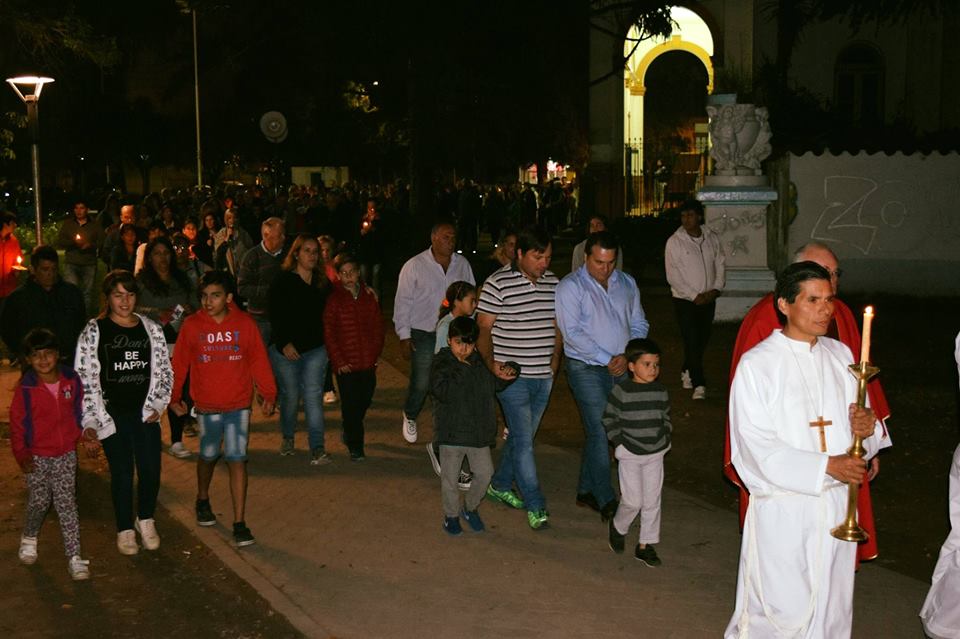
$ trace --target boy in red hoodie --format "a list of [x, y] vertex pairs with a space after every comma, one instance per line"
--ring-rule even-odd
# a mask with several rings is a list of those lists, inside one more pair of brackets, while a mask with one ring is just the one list
[[170, 408], [178, 416], [188, 411], [180, 396], [188, 372], [190, 377], [190, 394], [194, 399], [201, 430], [197, 475], [198, 493], [196, 504], [197, 523], [201, 526], [212, 526], [217, 522], [209, 501], [209, 488], [222, 443], [224, 458], [228, 464], [234, 515], [233, 536], [237, 548], [253, 544], [255, 540], [245, 523], [244, 516], [247, 482], [247, 446], [254, 385], [262, 398], [261, 408], [265, 417], [273, 413], [277, 391], [268, 356], [255, 321], [233, 303], [234, 282], [230, 273], [211, 271], [204, 274], [199, 283], [201, 309], [185, 320], [179, 333], [173, 359], [174, 385]]
[[[28, 493], [26, 518], [18, 555], [22, 563], [32, 564], [38, 559], [37, 538], [52, 500], [59, 519], [70, 575], [75, 580], [89, 579], [89, 562], [81, 558], [75, 486], [77, 467], [76, 445], [82, 434], [80, 423], [82, 384], [76, 372], [66, 366], [59, 366], [59, 345], [56, 335], [47, 329], [33, 329], [25, 337], [22, 344], [22, 353], [28, 367], [14, 391], [10, 414], [10, 431], [13, 453], [27, 481]], [[89, 454], [95, 455], [99, 446], [95, 431], [91, 430], [82, 438]]]

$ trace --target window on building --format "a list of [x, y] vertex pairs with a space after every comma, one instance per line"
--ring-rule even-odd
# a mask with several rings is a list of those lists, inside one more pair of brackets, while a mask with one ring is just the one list
[[883, 108], [884, 65], [881, 53], [873, 46], [863, 43], [855, 43], [847, 46], [838, 55], [835, 70], [835, 104], [839, 112], [849, 118], [851, 123], [862, 126], [882, 124], [884, 119]]

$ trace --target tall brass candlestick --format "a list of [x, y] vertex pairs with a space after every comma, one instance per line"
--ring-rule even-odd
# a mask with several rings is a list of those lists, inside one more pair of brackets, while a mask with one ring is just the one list
[[[879, 368], [871, 365], [866, 359], [869, 355], [870, 341], [870, 324], [874, 316], [873, 307], [869, 306], [864, 311], [864, 324], [863, 343], [861, 353], [864, 356], [858, 364], [850, 364], [849, 368], [858, 381], [857, 406], [861, 408], [866, 407], [868, 381], [879, 372]], [[851, 483], [848, 486], [847, 514], [843, 522], [831, 531], [832, 536], [841, 540], [855, 542], [867, 541], [869, 534], [859, 526], [857, 519], [857, 507], [859, 491], [859, 485]], [[846, 454], [861, 460], [866, 454], [861, 436], [854, 435], [853, 444]]]

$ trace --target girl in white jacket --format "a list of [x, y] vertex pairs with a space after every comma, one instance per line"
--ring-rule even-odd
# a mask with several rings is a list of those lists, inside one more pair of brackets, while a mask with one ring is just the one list
[[[80, 336], [75, 361], [75, 368], [83, 382], [82, 427], [96, 430], [107, 458], [111, 473], [111, 490], [118, 531], [117, 546], [121, 554], [132, 555], [139, 551], [134, 528], [140, 533], [143, 546], [150, 551], [159, 548], [159, 538], [153, 521], [159, 488], [161, 461], [160, 416], [171, 398], [172, 372], [165, 338], [159, 324], [134, 312], [138, 287], [133, 275], [129, 271], [117, 270], [106, 275], [102, 288], [105, 299], [105, 310], [100, 317], [89, 321]], [[133, 513], [133, 473], [137, 475], [137, 517]]]

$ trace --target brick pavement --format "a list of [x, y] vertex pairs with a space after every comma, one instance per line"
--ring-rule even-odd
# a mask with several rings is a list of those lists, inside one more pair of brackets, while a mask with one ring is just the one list
[[[259, 544], [239, 551], [230, 545], [230, 510], [226, 472], [219, 468], [210, 494], [221, 523], [206, 530], [194, 525], [195, 463], [165, 456], [161, 499], [165, 506], [308, 637], [512, 637], [536, 634], [545, 637], [618, 637], [633, 632], [652, 637], [719, 637], [733, 609], [739, 541], [734, 514], [667, 488], [664, 495], [662, 543], [657, 547], [665, 566], [650, 570], [630, 555], [615, 556], [606, 546], [606, 529], [597, 515], [573, 505], [579, 456], [548, 444], [537, 446], [538, 467], [551, 514], [551, 529], [534, 532], [527, 527], [524, 514], [487, 502], [480, 508], [489, 532], [450, 538], [441, 531], [439, 485], [421, 444], [409, 446], [400, 438], [399, 413], [406, 378], [387, 363], [381, 368], [377, 393], [367, 421], [367, 462], [351, 463], [339, 441], [339, 411], [327, 408], [327, 446], [336, 461], [323, 467], [309, 467], [304, 434], [298, 432], [298, 455], [280, 458], [277, 420], [255, 420], [251, 437], [250, 492], [246, 518]], [[857, 578], [854, 637], [923, 637], [916, 617], [928, 585], [882, 568], [866, 564]], [[427, 410], [421, 422], [421, 442], [429, 441], [430, 423]]]

